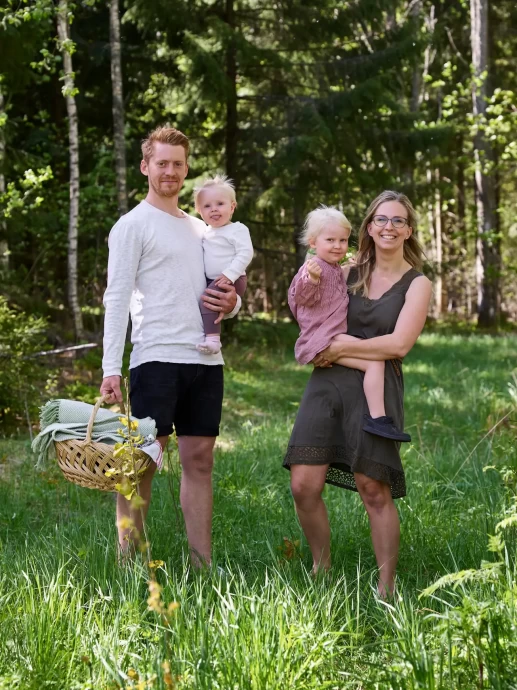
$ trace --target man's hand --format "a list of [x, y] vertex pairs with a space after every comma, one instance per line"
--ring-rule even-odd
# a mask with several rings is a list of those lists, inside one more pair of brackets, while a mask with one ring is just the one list
[[218, 290], [211, 289], [207, 289], [203, 295], [202, 300], [204, 305], [209, 309], [220, 313], [215, 323], [219, 323], [223, 319], [224, 315], [232, 312], [237, 304], [237, 298], [235, 288], [232, 284], [222, 284]]
[[121, 389], [121, 376], [113, 375], [114, 376], [109, 376], [103, 379], [100, 389], [101, 396], [108, 396], [106, 402], [111, 403], [117, 402], [122, 403], [123, 399]]
[[310, 279], [313, 284], [319, 284], [320, 278], [322, 271], [321, 266], [319, 266], [317, 262], [310, 258], [306, 265], [307, 271]]

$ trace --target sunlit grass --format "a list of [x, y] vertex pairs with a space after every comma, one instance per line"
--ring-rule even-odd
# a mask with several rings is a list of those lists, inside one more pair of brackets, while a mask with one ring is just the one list
[[[517, 631], [515, 571], [509, 568], [501, 582], [419, 601], [420, 592], [446, 573], [472, 568], [497, 557], [487, 551], [487, 533], [493, 534], [506, 504], [504, 488], [497, 472], [483, 472], [484, 465], [517, 465], [515, 450], [516, 414], [497, 424], [513, 408], [507, 385], [516, 366], [512, 338], [424, 335], [405, 362], [406, 424], [415, 441], [403, 449], [409, 495], [397, 503], [402, 526], [398, 600], [386, 606], [373, 597], [376, 571], [366, 516], [357, 495], [331, 487], [324, 491], [332, 523], [333, 576], [314, 581], [309, 577], [310, 559], [293, 509], [288, 474], [280, 465], [309, 370], [293, 365], [292, 350], [296, 328], [266, 323], [239, 326], [239, 342], [226, 343], [226, 396], [222, 434], [218, 444], [214, 477], [214, 562], [227, 572], [193, 573], [188, 563], [184, 529], [178, 502], [178, 467], [174, 448], [169, 471], [156, 479], [149, 521], [153, 557], [165, 561], [157, 573], [165, 603], [179, 602], [169, 629], [148, 606], [148, 573], [142, 562], [125, 569], [115, 563], [114, 497], [70, 485], [53, 466], [43, 474], [35, 473], [26, 440], [0, 440], [0, 686], [1, 690], [144, 688], [246, 689], [309, 688], [436, 689], [512, 688], [508, 674], [513, 662], [509, 630]], [[447, 634], [460, 639], [463, 629], [449, 616], [470, 597], [474, 602], [463, 616], [464, 634], [473, 640], [478, 600], [486, 600], [499, 617], [482, 630], [503, 640], [502, 652], [482, 656], [484, 671], [480, 685], [479, 664], [462, 652], [470, 643], [447, 642]], [[508, 534], [508, 561], [514, 564], [515, 538]]]

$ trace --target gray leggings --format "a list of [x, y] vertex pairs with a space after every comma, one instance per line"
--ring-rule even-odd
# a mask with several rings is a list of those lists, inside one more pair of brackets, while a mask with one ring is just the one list
[[[215, 324], [215, 321], [220, 314], [205, 307], [202, 301], [200, 301], [200, 308], [205, 335], [211, 335], [220, 334], [221, 330], [221, 323]], [[247, 286], [247, 275], [242, 275], [235, 281], [234, 286], [237, 294], [242, 298]], [[223, 291], [215, 285], [215, 281], [207, 280], [207, 287], [214, 290]]]

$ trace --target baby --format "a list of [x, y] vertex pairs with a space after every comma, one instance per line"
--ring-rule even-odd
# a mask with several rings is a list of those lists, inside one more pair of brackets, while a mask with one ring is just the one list
[[[203, 245], [205, 272], [207, 279], [207, 287], [217, 289], [224, 284], [233, 284], [238, 295], [242, 297], [246, 289], [247, 281], [245, 271], [253, 257], [253, 248], [248, 228], [240, 222], [230, 222], [237, 204], [234, 185], [225, 175], [218, 175], [211, 179], [205, 180], [200, 187], [196, 187], [194, 191], [195, 208], [208, 227], [203, 238]], [[200, 308], [205, 334], [205, 341], [197, 346], [198, 350], [206, 354], [217, 354], [221, 348], [221, 315], [208, 309], [200, 301]]]
[[[300, 269], [292, 281], [288, 295], [289, 306], [300, 327], [300, 335], [295, 345], [295, 357], [300, 364], [308, 364], [336, 338], [347, 332], [347, 316], [349, 299], [346, 282], [340, 262], [346, 255], [351, 226], [344, 214], [334, 207], [321, 206], [307, 215], [301, 241], [315, 251], [315, 257], [308, 260]], [[340, 356], [337, 364], [364, 372], [364, 391], [370, 414], [362, 430], [398, 441], [411, 441], [410, 436], [400, 431], [386, 415], [384, 403], [384, 361], [372, 361]]]

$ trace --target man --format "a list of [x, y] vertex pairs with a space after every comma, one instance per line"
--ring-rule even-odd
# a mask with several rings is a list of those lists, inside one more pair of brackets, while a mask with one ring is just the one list
[[[104, 297], [105, 315], [102, 395], [108, 395], [108, 402], [123, 401], [120, 387], [123, 349], [129, 311], [132, 319], [132, 350], [130, 362], [130, 393], [132, 412], [135, 417], [151, 416], [156, 422], [158, 439], [164, 449], [174, 426], [177, 434], [182, 473], [180, 499], [193, 561], [196, 566], [209, 565], [211, 561], [212, 485], [213, 450], [220, 423], [223, 393], [223, 361], [220, 354], [203, 354], [195, 348], [204, 339], [199, 303], [202, 294], [205, 305], [215, 311], [233, 316], [241, 305], [233, 286], [224, 286], [223, 292], [207, 290], [203, 263], [202, 236], [206, 227], [202, 221], [186, 214], [178, 208], [178, 196], [188, 171], [189, 142], [186, 136], [174, 128], [158, 127], [142, 143], [141, 172], [148, 177], [148, 193], [145, 200], [116, 223], [109, 236], [108, 284]], [[143, 527], [140, 511], [134, 511], [123, 496], [117, 494], [117, 519], [120, 549], [126, 551], [135, 539], [135, 533], [124, 527], [123, 517], [130, 518], [140, 534]], [[144, 518], [149, 506], [154, 465], [141, 477], [140, 494], [145, 501]]]

